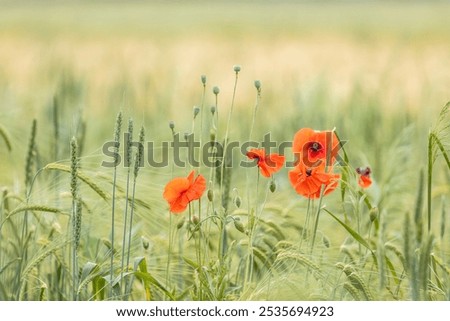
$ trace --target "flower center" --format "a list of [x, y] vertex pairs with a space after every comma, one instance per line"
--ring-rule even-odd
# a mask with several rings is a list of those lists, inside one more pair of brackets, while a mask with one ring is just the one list
[[306, 169], [306, 172], [305, 172], [308, 178], [309, 177], [312, 175], [312, 169]]
[[319, 143], [315, 142], [311, 145], [310, 149], [311, 148], [314, 152], [318, 152], [321, 148], [321, 145]]

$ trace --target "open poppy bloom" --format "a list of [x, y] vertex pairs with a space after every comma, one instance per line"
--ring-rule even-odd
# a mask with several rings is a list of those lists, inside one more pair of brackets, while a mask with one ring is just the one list
[[270, 177], [274, 173], [281, 169], [285, 161], [285, 157], [281, 155], [274, 153], [266, 155], [264, 149], [252, 149], [246, 153], [249, 159], [257, 159], [257, 164], [260, 169], [262, 175], [266, 177]]
[[360, 175], [359, 177], [358, 184], [363, 188], [367, 188], [371, 186], [372, 182], [371, 177], [370, 178], [371, 171], [370, 167], [362, 168], [364, 167], [360, 167], [356, 169], [356, 172]]
[[335, 162], [339, 148], [338, 147], [340, 143], [334, 131], [317, 131], [310, 128], [302, 128], [295, 134], [292, 149], [298, 160], [308, 167], [316, 166], [320, 163], [329, 161], [328, 167]]
[[168, 203], [170, 207], [170, 211], [174, 213], [180, 213], [184, 211], [187, 207], [190, 202], [195, 200], [200, 199], [206, 188], [206, 180], [202, 175], [198, 175], [194, 180], [194, 171], [191, 171], [187, 178], [181, 177], [175, 178], [168, 182], [164, 190], [163, 197]]
[[315, 199], [320, 197], [322, 185], [324, 185], [323, 195], [327, 195], [336, 189], [340, 176], [339, 174], [335, 174], [331, 172], [331, 167], [327, 172], [326, 169], [325, 162], [321, 162], [318, 166], [312, 167], [306, 167], [300, 162], [295, 168], [289, 172], [289, 179], [291, 184], [297, 193], [307, 198], [313, 198]]

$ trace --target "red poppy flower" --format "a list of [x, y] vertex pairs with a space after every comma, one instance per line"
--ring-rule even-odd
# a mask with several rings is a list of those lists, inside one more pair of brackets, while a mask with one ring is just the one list
[[371, 177], [370, 178], [371, 171], [370, 167], [363, 168], [361, 167], [359, 168], [357, 168], [356, 171], [360, 176], [359, 177], [358, 184], [363, 188], [367, 188], [371, 186], [372, 182]]
[[170, 207], [170, 211], [174, 213], [180, 213], [184, 211], [187, 207], [190, 202], [194, 200], [200, 199], [206, 188], [206, 180], [202, 175], [198, 175], [194, 180], [194, 171], [191, 171], [187, 178], [181, 177], [175, 178], [166, 184], [163, 195]]
[[335, 174], [331, 172], [331, 168], [327, 171], [325, 171], [325, 162], [323, 162], [319, 165], [314, 167], [306, 167], [300, 162], [295, 168], [289, 172], [289, 179], [291, 184], [297, 193], [308, 198], [318, 198], [320, 197], [322, 185], [325, 185], [323, 195], [327, 195], [336, 189], [340, 176], [339, 174]]
[[329, 157], [330, 165], [334, 163], [338, 151], [339, 141], [334, 131], [317, 131], [310, 128], [302, 128], [295, 134], [293, 142], [292, 150], [298, 159], [307, 167], [312, 167], [323, 161], [327, 162], [327, 157]]
[[281, 169], [285, 161], [285, 157], [281, 155], [274, 153], [266, 155], [264, 149], [252, 149], [246, 153], [249, 159], [257, 159], [257, 164], [260, 169], [262, 175], [266, 177], [270, 177], [274, 173]]

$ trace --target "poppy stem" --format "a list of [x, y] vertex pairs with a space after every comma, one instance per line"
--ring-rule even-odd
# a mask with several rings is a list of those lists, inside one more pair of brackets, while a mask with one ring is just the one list
[[309, 223], [311, 208], [311, 198], [308, 198], [307, 209], [305, 221], [303, 228], [301, 232], [300, 239], [299, 250], [301, 250], [303, 243], [303, 241], [307, 236], [308, 227]]
[[312, 255], [314, 247], [317, 230], [319, 221], [319, 216], [320, 214], [322, 201], [325, 188], [325, 185], [322, 184], [320, 194], [319, 203], [317, 209], [314, 226], [312, 239], [310, 253]]

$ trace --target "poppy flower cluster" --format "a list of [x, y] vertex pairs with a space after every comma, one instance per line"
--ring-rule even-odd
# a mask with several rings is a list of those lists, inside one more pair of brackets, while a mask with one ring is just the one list
[[319, 198], [321, 194], [326, 195], [335, 190], [338, 184], [341, 175], [333, 173], [333, 168], [338, 151], [339, 141], [334, 131], [316, 131], [309, 128], [303, 128], [296, 133], [294, 137], [292, 149], [296, 159], [296, 164], [294, 169], [289, 172], [289, 179], [292, 186], [298, 194], [310, 199]]
[[[295, 156], [295, 167], [288, 173], [289, 181], [296, 192], [300, 195], [310, 199], [317, 199], [334, 191], [339, 183], [340, 175], [333, 172], [340, 145], [340, 141], [334, 131], [319, 131], [308, 128], [302, 128], [294, 136], [292, 149]], [[179, 177], [172, 180], [166, 185], [163, 196], [168, 203], [172, 213], [181, 213], [187, 208], [190, 202], [200, 199], [206, 188], [206, 179], [201, 175], [195, 176], [195, 172], [191, 171], [187, 178]], [[269, 154], [263, 149], [250, 149], [246, 155], [249, 159], [255, 160], [262, 176], [269, 178], [283, 167], [285, 160], [285, 156], [274, 153]], [[366, 188], [372, 184], [370, 167], [355, 169], [360, 176], [358, 182], [361, 187]]]

